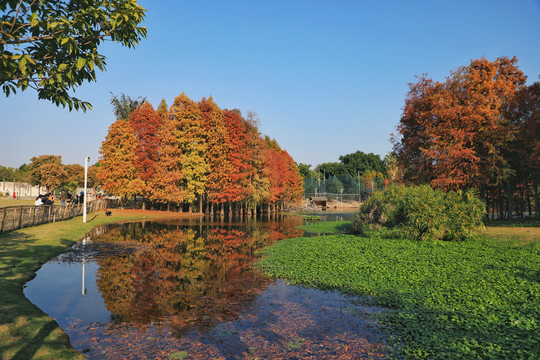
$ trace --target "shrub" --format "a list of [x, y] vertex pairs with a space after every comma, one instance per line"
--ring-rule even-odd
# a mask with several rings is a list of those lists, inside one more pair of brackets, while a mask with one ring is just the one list
[[381, 229], [385, 228], [391, 230], [390, 234], [415, 240], [437, 240], [460, 241], [473, 237], [483, 227], [482, 220], [485, 214], [485, 206], [473, 190], [453, 192], [444, 192], [425, 185], [408, 187], [402, 186], [393, 186], [375, 194], [361, 206], [360, 211], [355, 218], [354, 227], [356, 232], [362, 234], [374, 229]]

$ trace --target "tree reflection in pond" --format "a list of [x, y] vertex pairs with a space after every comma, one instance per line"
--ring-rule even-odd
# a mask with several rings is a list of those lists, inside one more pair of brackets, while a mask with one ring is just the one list
[[[90, 359], [168, 359], [172, 358], [201, 359], [307, 358], [377, 358], [386, 356], [386, 346], [382, 343], [369, 314], [381, 310], [360, 306], [354, 299], [341, 294], [290, 286], [282, 281], [272, 282], [251, 268], [259, 250], [277, 240], [300, 236], [304, 232], [294, 227], [303, 224], [300, 216], [264, 220], [246, 219], [242, 222], [202, 220], [186, 223], [170, 221], [131, 223], [94, 229], [98, 235], [84, 244], [80, 243], [55, 260], [43, 265], [24, 291], [28, 298], [57, 321], [69, 336], [72, 345]], [[81, 294], [81, 269], [83, 276], [83, 289], [88, 285], [88, 293]], [[85, 263], [87, 277], [95, 274], [95, 282], [90, 279], [84, 284]]]
[[95, 243], [104, 242], [134, 245], [138, 243], [138, 251], [132, 253], [98, 258], [97, 284], [114, 323], [147, 324], [165, 320], [178, 336], [190, 329], [208, 329], [220, 322], [234, 319], [243, 306], [254, 298], [270, 281], [251, 268], [258, 251], [275, 240], [301, 234], [301, 230], [287, 229], [288, 235], [276, 223], [267, 228], [242, 226], [218, 227], [195, 227], [171, 229], [160, 229], [159, 225], [144, 228], [135, 224], [114, 230], [96, 239]]

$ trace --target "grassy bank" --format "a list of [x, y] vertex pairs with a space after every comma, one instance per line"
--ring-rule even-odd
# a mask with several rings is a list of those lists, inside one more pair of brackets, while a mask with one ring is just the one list
[[[29, 200], [13, 199], [6, 197], [0, 197], [0, 209], [1, 207], [22, 206], [33, 205], [35, 204], [35, 200]], [[59, 200], [57, 203], [59, 204]]]
[[48, 224], [11, 232], [0, 235], [0, 359], [81, 359], [85, 358], [69, 346], [68, 339], [65, 334], [51, 318], [42, 312], [26, 299], [23, 294], [23, 285], [35, 276], [35, 271], [45, 262], [61, 252], [80, 239], [95, 226], [107, 223], [136, 219], [164, 217], [168, 213], [152, 212], [146, 212], [135, 210], [113, 210], [113, 216], [107, 217], [101, 212], [88, 214], [88, 223], [82, 223], [82, 217], [75, 218], [67, 221]]
[[[383, 329], [393, 336], [393, 342], [398, 343], [405, 358], [454, 359], [525, 359], [540, 358], [540, 271], [540, 243], [527, 241], [525, 246], [520, 243], [518, 234], [513, 242], [488, 239], [460, 243], [440, 242], [420, 242], [372, 237], [364, 238], [348, 235], [330, 235], [285, 240], [267, 249], [260, 265], [270, 276], [287, 279], [294, 283], [321, 288], [338, 289], [347, 293], [365, 296], [365, 301], [394, 309], [381, 315]], [[340, 234], [344, 225], [340, 222], [335, 224], [335, 232]]]

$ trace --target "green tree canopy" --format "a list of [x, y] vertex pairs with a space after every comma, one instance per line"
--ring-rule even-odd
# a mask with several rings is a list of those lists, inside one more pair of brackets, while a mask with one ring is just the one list
[[312, 173], [312, 172], [310, 169], [311, 165], [300, 163], [298, 163], [297, 166], [298, 169], [300, 174], [303, 178], [311, 177]]
[[342, 163], [332, 162], [330, 163], [324, 163], [317, 165], [316, 170], [318, 172], [326, 178], [330, 176], [334, 176], [341, 177], [345, 176], [348, 173], [346, 168], [345, 167]]
[[134, 47], [141, 39], [146, 37], [146, 28], [139, 25], [145, 17], [145, 10], [134, 0], [97, 0], [93, 1], [73, 0], [5, 0], [0, 2], [0, 85], [7, 97], [18, 89], [24, 90], [31, 88], [37, 91], [39, 99], [49, 100], [58, 106], [85, 110], [92, 107], [89, 103], [76, 98], [68, 93], [86, 81], [94, 81], [96, 77], [95, 68], [105, 71], [105, 57], [98, 52], [98, 47], [104, 40], [111, 40], [128, 47]]
[[349, 174], [353, 175], [353, 176], [359, 173], [361, 174], [368, 170], [374, 170], [378, 172], [385, 173], [387, 169], [383, 160], [381, 160], [380, 156], [372, 153], [367, 154], [361, 151], [357, 151], [353, 153], [341, 156], [339, 158], [341, 162], [344, 166]]

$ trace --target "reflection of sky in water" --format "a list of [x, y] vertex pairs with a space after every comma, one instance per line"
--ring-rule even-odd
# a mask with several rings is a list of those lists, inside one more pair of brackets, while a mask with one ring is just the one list
[[68, 327], [75, 319], [84, 324], [95, 322], [108, 322], [109, 314], [95, 282], [95, 278], [98, 265], [94, 262], [86, 261], [84, 266], [86, 295], [82, 294], [83, 277], [82, 279], [83, 264], [78, 262], [61, 262], [55, 261], [44, 264], [40, 270], [36, 273], [36, 277], [25, 286], [24, 293], [27, 298], [38, 307], [45, 310], [49, 315], [57, 321], [62, 328]]

